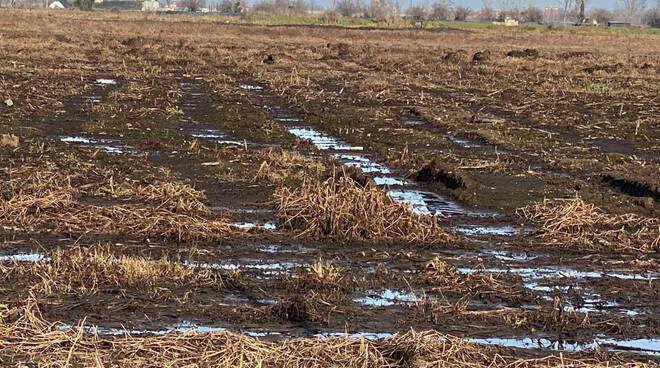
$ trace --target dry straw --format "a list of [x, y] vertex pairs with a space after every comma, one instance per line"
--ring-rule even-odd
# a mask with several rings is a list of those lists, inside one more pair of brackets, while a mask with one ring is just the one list
[[363, 338], [301, 338], [271, 342], [231, 332], [200, 333], [194, 332], [133, 336], [127, 334], [121, 337], [101, 336], [89, 331], [83, 322], [71, 329], [61, 329], [58, 325], [44, 320], [34, 301], [29, 300], [25, 305], [0, 310], [0, 356], [3, 363], [11, 365], [29, 361], [40, 367], [128, 367], [151, 368], [160, 367], [261, 367], [304, 368], [338, 367], [353, 368], [376, 367], [446, 367], [499, 368], [571, 367], [582, 368], [609, 367], [642, 368], [656, 366], [652, 363], [636, 362], [628, 356], [615, 354], [593, 354], [586, 358], [562, 354], [543, 357], [515, 356], [512, 349], [476, 345], [457, 338], [432, 331], [422, 332], [412, 331], [384, 339], [370, 340]]
[[48, 262], [21, 262], [15, 261], [9, 265], [0, 265], [0, 275], [5, 283], [16, 288], [23, 288], [40, 296], [50, 296], [61, 297], [65, 294], [90, 295], [106, 292], [114, 293], [120, 290], [133, 289], [132, 295], [145, 293], [152, 298], [167, 299], [175, 289], [182, 289], [191, 292], [203, 289], [211, 289], [220, 290], [225, 288], [232, 274], [222, 270], [204, 269], [189, 267], [179, 262], [174, 262], [165, 257], [153, 260], [140, 256], [123, 255], [119, 256], [111, 252], [108, 246], [95, 246], [90, 248], [79, 248], [66, 250], [58, 249], [46, 254]]
[[429, 286], [434, 291], [455, 293], [461, 297], [466, 297], [470, 295], [496, 293], [500, 296], [513, 297], [520, 296], [526, 291], [519, 276], [505, 273], [475, 273], [463, 274], [455, 267], [447, 263], [437, 256], [425, 264], [424, 269], [415, 276], [417, 280]]
[[[49, 230], [64, 233], [82, 234], [86, 233], [112, 235], [123, 234], [144, 238], [161, 238], [180, 241], [213, 240], [223, 239], [237, 230], [227, 220], [213, 216], [212, 212], [200, 200], [196, 192], [174, 186], [162, 187], [158, 189], [151, 187], [136, 188], [136, 198], [149, 201], [159, 198], [163, 199], [157, 207], [128, 205], [100, 206], [81, 203], [74, 200], [80, 191], [71, 184], [72, 178], [59, 173], [37, 170], [29, 174], [2, 180], [0, 191], [0, 225], [22, 231]], [[173, 201], [171, 195], [180, 194], [180, 198]], [[184, 213], [192, 210], [199, 213]]]
[[276, 191], [274, 203], [277, 209], [278, 227], [296, 232], [298, 237], [325, 237], [339, 241], [365, 240], [370, 241], [385, 241], [389, 240], [424, 243], [446, 243], [456, 240], [456, 237], [445, 232], [438, 224], [433, 216], [413, 213], [409, 206], [395, 201], [381, 188], [370, 185], [362, 187], [349, 177], [345, 176], [333, 177], [323, 182], [304, 182], [299, 189], [283, 187]]
[[587, 203], [579, 198], [572, 199], [545, 199], [539, 203], [516, 210], [517, 214], [525, 220], [541, 225], [538, 233], [541, 238], [556, 246], [563, 247], [576, 247], [595, 250], [604, 249], [647, 251], [657, 251], [660, 246], [660, 219], [642, 217], [634, 214], [612, 215], [606, 213], [594, 205]]

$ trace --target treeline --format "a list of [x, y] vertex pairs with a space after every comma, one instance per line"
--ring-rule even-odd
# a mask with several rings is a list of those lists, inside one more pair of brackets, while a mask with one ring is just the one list
[[[322, 18], [326, 22], [336, 22], [342, 17], [354, 18], [359, 17], [381, 20], [392, 20], [398, 18], [405, 18], [417, 21], [462, 21], [469, 20], [502, 22], [508, 18], [524, 23], [580, 23], [588, 20], [592, 23], [606, 25], [608, 21], [623, 21], [655, 27], [660, 27], [660, 0], [656, 0], [655, 6], [647, 7], [646, 0], [620, 0], [615, 11], [611, 11], [601, 8], [581, 9], [581, 0], [561, 0], [554, 16], [549, 16], [540, 8], [531, 4], [523, 7], [515, 6], [515, 0], [498, 0], [497, 7], [491, 5], [490, 0], [483, 0], [482, 6], [477, 10], [458, 4], [454, 4], [452, 0], [441, 0], [426, 6], [413, 6], [403, 10], [399, 8], [399, 0], [333, 0], [329, 7], [322, 7], [317, 0], [260, 0], [248, 6], [244, 0], [221, 0], [208, 8], [225, 13], [248, 14], [306, 15], [312, 13]], [[184, 2], [202, 2], [206, 0], [180, 0]]]

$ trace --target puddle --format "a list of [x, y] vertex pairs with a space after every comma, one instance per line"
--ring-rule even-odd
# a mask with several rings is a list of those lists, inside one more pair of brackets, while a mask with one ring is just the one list
[[602, 338], [595, 341], [603, 348], [603, 346], [606, 350], [623, 351], [633, 351], [641, 353], [660, 356], [660, 339], [643, 339], [621, 340], [608, 339]]
[[226, 135], [217, 130], [213, 129], [200, 129], [196, 130], [192, 130], [190, 134], [191, 134], [192, 137], [200, 138], [213, 139], [221, 139], [226, 138]]
[[[155, 330], [143, 329], [141, 330], [137, 329], [131, 330], [119, 328], [106, 328], [95, 326], [85, 326], [84, 328], [88, 333], [109, 336], [122, 336], [127, 334], [136, 336], [143, 335], [164, 335], [172, 333], [214, 333], [228, 331], [227, 328], [216, 326], [205, 326], [186, 321], [164, 328]], [[281, 336], [282, 333], [274, 331], [236, 331], [238, 332], [253, 337], [258, 337]], [[62, 324], [58, 327], [63, 330], [76, 329], [70, 325]]]
[[239, 87], [242, 89], [247, 90], [263, 90], [263, 87], [256, 85], [245, 84], [241, 84]]
[[23, 253], [19, 254], [11, 255], [6, 255], [0, 256], [0, 262], [10, 262], [14, 261], [19, 262], [32, 262], [49, 261], [51, 258], [46, 257], [42, 254], [36, 253]]
[[403, 190], [393, 189], [388, 191], [388, 194], [396, 201], [409, 204], [412, 208], [414, 212], [424, 214], [441, 216], [451, 214], [464, 214], [467, 212], [457, 204], [446, 199], [435, 193], [416, 190]]
[[454, 228], [454, 230], [460, 233], [473, 236], [478, 235], [487, 235], [510, 236], [517, 235], [523, 233], [524, 229], [520, 227], [507, 225], [501, 226], [459, 226]]
[[559, 341], [553, 341], [543, 338], [528, 338], [467, 338], [468, 341], [479, 344], [493, 345], [497, 345], [509, 347], [522, 348], [528, 349], [533, 348], [538, 348], [573, 352], [588, 349], [592, 349], [595, 345], [592, 343], [571, 343]]
[[224, 212], [238, 213], [253, 214], [271, 214], [274, 212], [272, 209], [262, 208], [239, 208], [223, 206], [215, 206], [211, 208], [213, 211]]
[[533, 260], [539, 257], [538, 256], [530, 255], [525, 252], [516, 252], [500, 251], [491, 250], [483, 252], [492, 255], [497, 259], [505, 261], [513, 261], [524, 262]]
[[259, 252], [272, 254], [279, 253], [286, 253], [305, 254], [310, 253], [315, 251], [315, 248], [311, 248], [300, 245], [292, 245], [285, 248], [279, 245], [271, 244], [272, 245], [263, 246], [257, 249]]
[[353, 301], [357, 303], [375, 307], [384, 307], [393, 305], [397, 303], [415, 302], [419, 299], [413, 293], [397, 291], [396, 290], [387, 289], [381, 292], [370, 290], [367, 291], [368, 296], [360, 298], [355, 298]]
[[656, 355], [660, 355], [660, 339], [641, 339], [619, 340], [611, 339], [600, 337], [591, 342], [578, 342], [554, 341], [544, 338], [528, 338], [469, 338], [468, 341], [479, 344], [498, 345], [509, 347], [522, 348], [528, 349], [533, 348], [551, 349], [551, 350], [572, 352], [588, 350], [593, 350], [598, 347], [603, 350], [618, 351], [630, 351], [645, 354]]
[[361, 170], [365, 173], [371, 173], [390, 174], [391, 172], [389, 168], [385, 166], [370, 160], [370, 159], [362, 155], [358, 155], [341, 153], [335, 153], [330, 155], [339, 161], [343, 164], [349, 167], [355, 167]]
[[126, 145], [120, 144], [120, 140], [101, 138], [96, 138], [80, 136], [60, 136], [59, 139], [62, 142], [76, 144], [93, 147], [109, 153], [115, 153], [119, 154], [132, 152], [134, 148]]
[[483, 147], [482, 145], [469, 140], [457, 137], [453, 135], [447, 134], [449, 135], [444, 136], [452, 142], [463, 148], [468, 149], [479, 148]]
[[233, 225], [239, 228], [244, 229], [261, 228], [269, 230], [274, 230], [276, 229], [276, 225], [274, 221], [269, 221], [262, 224], [260, 224], [252, 222], [242, 222], [234, 223]]
[[[480, 269], [458, 268], [461, 273], [466, 274], [483, 272], [486, 273], [506, 273], [517, 274], [522, 278], [524, 286], [528, 289], [537, 292], [549, 293], [558, 292], [567, 293], [569, 289], [574, 288], [573, 281], [588, 278], [600, 278], [604, 276], [613, 277], [623, 280], [639, 280], [646, 281], [657, 280], [660, 274], [652, 273], [645, 275], [639, 273], [627, 274], [605, 271], [601, 272], [591, 271], [579, 271], [574, 269], [556, 266], [556, 267], [524, 268], [490, 268], [479, 270]], [[639, 314], [640, 312], [632, 309], [620, 308], [618, 303], [602, 299], [601, 295], [583, 290], [582, 297], [584, 298], [583, 302], [576, 306], [570, 306], [565, 307], [565, 311], [573, 311], [583, 313], [602, 313], [608, 309], [616, 309], [622, 313], [631, 316]], [[544, 279], [566, 280], [572, 285], [543, 285], [538, 282]], [[552, 296], [548, 295], [540, 297], [547, 301], [552, 301]], [[528, 260], [529, 255], [525, 254], [520, 256]]]
[[194, 268], [230, 270], [257, 270], [264, 271], [265, 274], [276, 274], [293, 268], [299, 266], [304, 266], [301, 264], [295, 264], [291, 262], [261, 263], [255, 260], [254, 263], [246, 263], [242, 264], [238, 263], [207, 263], [191, 261], [186, 260], [182, 263], [186, 266]]
[[462, 273], [476, 273], [480, 272], [489, 273], [512, 273], [520, 275], [523, 279], [529, 282], [544, 278], [564, 278], [566, 277], [574, 279], [595, 278], [600, 278], [605, 276], [618, 278], [624, 280], [638, 280], [647, 281], [656, 280], [660, 277], [660, 273], [651, 272], [646, 274], [636, 273], [628, 274], [606, 271], [580, 271], [570, 268], [557, 266], [555, 267], [524, 268], [491, 268], [481, 269], [457, 268]]
[[190, 136], [197, 138], [205, 139], [213, 141], [219, 144], [223, 144], [243, 146], [247, 143], [234, 140], [228, 139], [227, 135], [220, 131], [215, 129], [198, 129], [190, 131]]
[[427, 124], [423, 121], [412, 118], [404, 117], [402, 119], [404, 123], [404, 124], [412, 126], [419, 126]]
[[363, 150], [363, 147], [357, 146], [352, 146], [324, 133], [322, 133], [310, 127], [290, 127], [287, 128], [290, 133], [302, 139], [309, 139], [318, 149], [323, 150], [352, 151], [359, 151]]
[[399, 186], [411, 185], [410, 184], [410, 182], [395, 177], [383, 176], [378, 176], [373, 178], [375, 183], [378, 185]]
[[117, 85], [117, 81], [114, 79], [104, 78], [103, 78], [96, 79], [95, 83], [102, 85]]
[[379, 339], [389, 338], [393, 336], [391, 333], [365, 332], [350, 333], [342, 332], [325, 332], [318, 334], [314, 335], [314, 337], [329, 338], [349, 338], [353, 339], [358, 338], [364, 338], [372, 340]]

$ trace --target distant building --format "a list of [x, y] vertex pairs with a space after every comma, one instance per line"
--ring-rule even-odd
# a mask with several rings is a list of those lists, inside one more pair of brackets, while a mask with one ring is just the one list
[[544, 8], [543, 17], [543, 22], [546, 24], [558, 23], [560, 20], [560, 15], [559, 8], [557, 7], [546, 7]]
[[147, 12], [155, 12], [159, 10], [160, 8], [160, 4], [158, 1], [154, 0], [146, 0], [142, 2], [142, 6], [141, 10]]

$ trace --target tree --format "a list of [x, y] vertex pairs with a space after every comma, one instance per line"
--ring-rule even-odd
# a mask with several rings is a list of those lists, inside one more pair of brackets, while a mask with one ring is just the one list
[[432, 5], [432, 7], [429, 15], [429, 19], [434, 20], [446, 20], [450, 18], [451, 14], [451, 10], [449, 5], [445, 2], [437, 2]]
[[241, 14], [246, 7], [245, 0], [222, 0], [216, 5], [216, 10], [220, 12], [234, 14]]
[[196, 12], [202, 9], [206, 5], [205, 0], [181, 0], [179, 4], [180, 4], [180, 6], [186, 9], [191, 12]]
[[471, 15], [472, 11], [470, 8], [462, 6], [458, 6], [454, 8], [454, 20], [459, 21], [464, 21]]
[[479, 12], [479, 19], [485, 21], [495, 21], [497, 18], [497, 14], [493, 8], [488, 0], [483, 0], [482, 2], [482, 6]]
[[561, 6], [562, 12], [562, 21], [565, 23], [567, 21], [567, 17], [569, 13], [569, 12], [573, 7], [575, 3], [575, 0], [557, 0]]
[[650, 9], [644, 14], [643, 19], [643, 23], [651, 27], [658, 28], [660, 28], [660, 6], [658, 7], [652, 8]]
[[289, 6], [289, 9], [295, 14], [305, 14], [309, 12], [309, 7], [305, 0], [292, 0], [292, 1]]
[[614, 15], [609, 11], [605, 9], [601, 8], [595, 8], [589, 13], [591, 18], [595, 20], [600, 24], [606, 24], [610, 21], [614, 19]]
[[364, 12], [364, 6], [360, 0], [337, 0], [335, 11], [342, 15], [346, 17], [353, 17], [359, 14]]
[[426, 8], [422, 6], [415, 6], [407, 10], [407, 14], [413, 21], [418, 22], [422, 22], [427, 19], [428, 15], [428, 12]]
[[396, 6], [392, 3], [387, 0], [371, 0], [368, 10], [368, 16], [373, 19], [380, 20], [389, 20], [393, 18], [397, 13]]
[[533, 23], [543, 23], [543, 11], [540, 9], [532, 5], [530, 5], [525, 9], [521, 12], [520, 17], [522, 22]]
[[646, 0], [617, 0], [617, 4], [621, 7], [625, 20], [632, 22], [637, 21], [646, 8]]

